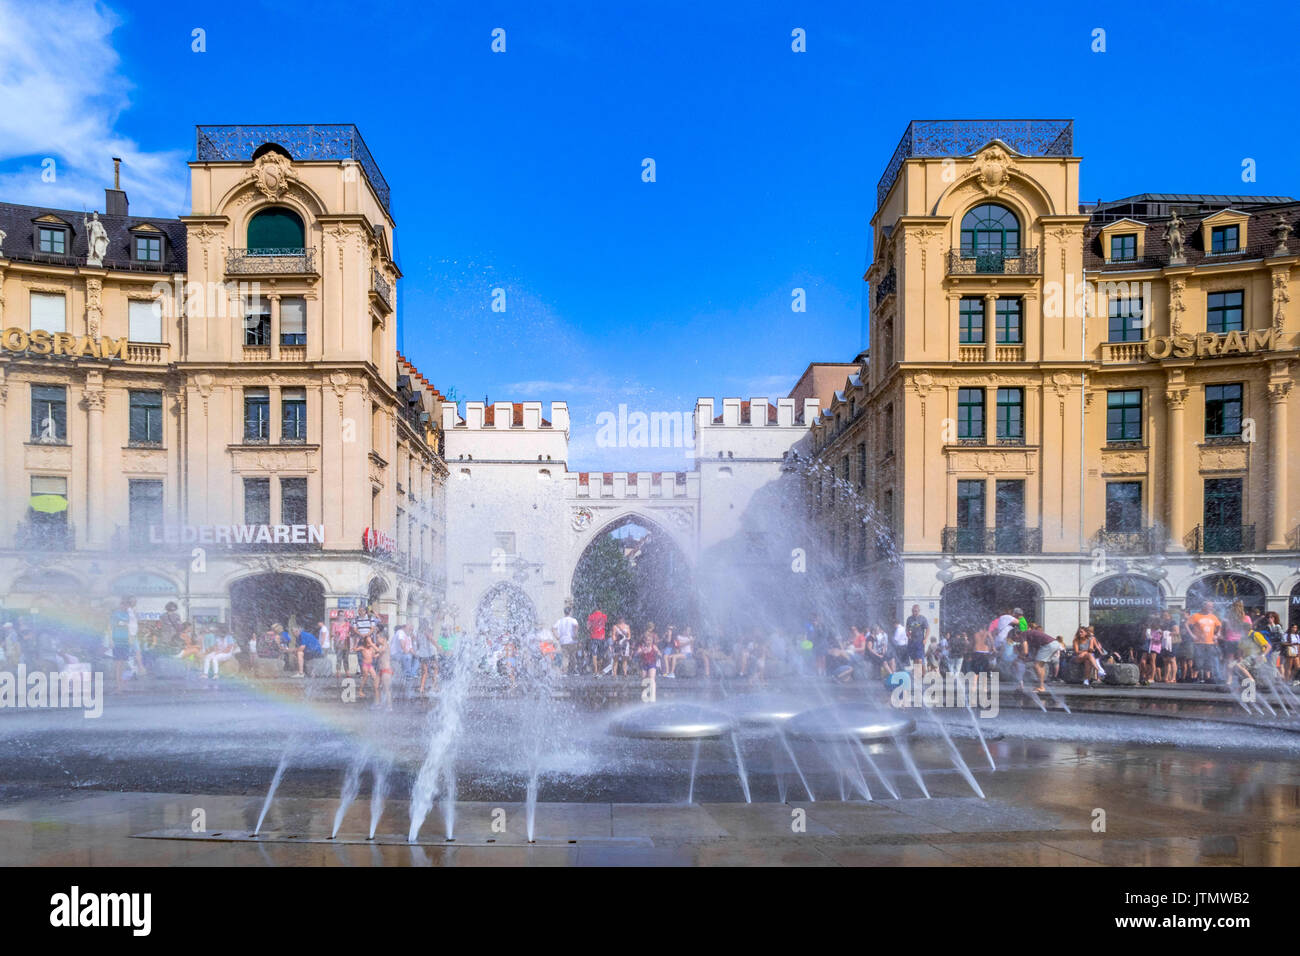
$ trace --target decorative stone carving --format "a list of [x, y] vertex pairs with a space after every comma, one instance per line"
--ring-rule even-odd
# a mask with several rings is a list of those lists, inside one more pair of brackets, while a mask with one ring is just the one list
[[1103, 451], [1103, 474], [1144, 474], [1147, 470], [1147, 455], [1145, 451], [1135, 451], [1131, 450], [1119, 451]]
[[124, 449], [121, 455], [121, 467], [124, 472], [133, 473], [165, 474], [167, 465], [166, 452], [162, 449]]
[[1242, 446], [1212, 446], [1201, 449], [1200, 462], [1200, 471], [1207, 472], [1244, 471], [1247, 467], [1248, 459], [1246, 447]]
[[1163, 237], [1168, 241], [1170, 254], [1169, 265], [1185, 265], [1185, 259], [1183, 247], [1184, 240], [1181, 230], [1183, 221], [1178, 215], [1175, 210], [1171, 215], [1168, 226]]
[[98, 218], [98, 212], [92, 213], [92, 219], [88, 220], [83, 216], [83, 224], [86, 230], [88, 247], [86, 262], [87, 266], [97, 267], [102, 266], [103, 257], [107, 253], [109, 241], [106, 229]]
[[1291, 225], [1284, 220], [1280, 220], [1274, 227], [1272, 231], [1275, 238], [1276, 245], [1274, 251], [1275, 256], [1289, 255], [1288, 240], [1293, 230]]
[[1198, 562], [1198, 573], [1203, 573], [1209, 571], [1219, 571], [1230, 572], [1239, 571], [1252, 572], [1257, 570], [1255, 563], [1232, 555], [1212, 558], [1205, 558]]
[[1005, 149], [994, 142], [976, 158], [974, 171], [977, 183], [989, 195], [996, 196], [1007, 186], [1011, 173], [1018, 171]]
[[952, 562], [952, 567], [959, 570], [971, 572], [979, 574], [994, 575], [1010, 572], [1022, 571], [1027, 568], [1027, 562], [996, 557], [976, 559], [957, 559]]
[[1072, 385], [1070, 377], [1067, 373], [1058, 371], [1052, 375], [1050, 381], [1052, 386], [1055, 390], [1058, 397], [1063, 400], [1067, 397]]
[[1170, 282], [1170, 300], [1169, 309], [1171, 334], [1180, 334], [1182, 330], [1182, 321], [1181, 317], [1186, 308], [1182, 298], [1185, 287], [1185, 280], [1181, 278], [1172, 278]]
[[93, 338], [99, 338], [102, 320], [102, 281], [96, 277], [86, 277], [86, 312], [87, 334]]
[[1290, 300], [1288, 289], [1289, 269], [1275, 269], [1272, 274], [1273, 324], [1276, 335], [1281, 335], [1285, 320], [1286, 305]]
[[594, 517], [592, 510], [589, 508], [584, 507], [574, 509], [571, 519], [571, 525], [574, 531], [579, 532], [587, 530], [592, 524]]
[[297, 178], [290, 160], [280, 152], [269, 151], [258, 158], [253, 167], [247, 175], [259, 192], [269, 200], [278, 202], [289, 190], [291, 181]]
[[1183, 410], [1189, 389], [1183, 387], [1179, 388], [1175, 387], [1171, 387], [1166, 390], [1165, 395], [1166, 404], [1172, 409], [1177, 410]]
[[1268, 383], [1269, 398], [1271, 403], [1281, 403], [1285, 401], [1294, 383], [1290, 380], [1283, 380]]
[[105, 391], [101, 388], [99, 389], [87, 389], [83, 394], [83, 399], [87, 410], [99, 411], [103, 411], [105, 404]]

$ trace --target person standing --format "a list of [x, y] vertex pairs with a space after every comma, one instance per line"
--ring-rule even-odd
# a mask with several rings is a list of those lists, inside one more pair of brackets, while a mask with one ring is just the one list
[[1023, 655], [1032, 662], [1037, 679], [1036, 692], [1045, 692], [1046, 667], [1056, 661], [1064, 647], [1053, 637], [1040, 629], [1035, 622], [1023, 634]]
[[632, 631], [625, 618], [620, 617], [613, 628], [612, 661], [612, 677], [618, 677], [621, 664], [623, 678], [627, 677], [632, 651], [631, 643], [632, 639]]
[[597, 606], [588, 616], [587, 620], [588, 636], [588, 652], [593, 676], [599, 677], [606, 654], [606, 635], [607, 615]]
[[111, 612], [109, 626], [114, 668], [115, 685], [118, 690], [122, 690], [124, 671], [127, 663], [131, 656], [130, 637], [130, 626], [133, 599], [129, 597], [122, 597], [118, 608]]
[[576, 634], [579, 626], [577, 621], [572, 615], [570, 608], [566, 608], [563, 616], [553, 625], [552, 630], [560, 646], [562, 657], [562, 674], [576, 673], [578, 668]]
[[328, 622], [323, 620], [319, 624], [317, 631], [317, 640], [323, 656], [328, 663], [331, 671], [337, 671], [337, 660], [334, 651]]
[[904, 626], [907, 638], [907, 645], [909, 662], [915, 671], [914, 678], [918, 683], [924, 676], [930, 626], [928, 620], [922, 615], [919, 604], [914, 604]]
[[1214, 604], [1210, 601], [1205, 601], [1200, 612], [1189, 617], [1189, 626], [1194, 636], [1194, 662], [1201, 683], [1221, 683], [1221, 662], [1217, 642], [1222, 631], [1222, 622], [1218, 616], [1214, 614]]

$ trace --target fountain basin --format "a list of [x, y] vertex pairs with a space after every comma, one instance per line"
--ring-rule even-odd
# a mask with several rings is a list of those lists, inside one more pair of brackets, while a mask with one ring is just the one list
[[809, 701], [792, 695], [775, 693], [744, 695], [728, 699], [722, 706], [741, 725], [768, 727], [784, 724], [799, 714], [809, 710]]
[[710, 707], [688, 703], [656, 703], [641, 706], [617, 716], [610, 725], [610, 732], [617, 736], [642, 739], [675, 740], [694, 740], [720, 737], [734, 730], [735, 720], [726, 712]]
[[912, 734], [915, 730], [915, 721], [893, 711], [860, 706], [828, 706], [805, 711], [790, 719], [785, 725], [786, 733], [791, 737], [815, 741], [841, 741], [847, 739], [856, 739], [862, 741], [879, 741]]

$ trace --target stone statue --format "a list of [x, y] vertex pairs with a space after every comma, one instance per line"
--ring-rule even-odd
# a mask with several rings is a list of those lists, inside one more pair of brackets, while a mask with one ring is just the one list
[[101, 266], [103, 258], [108, 248], [108, 236], [105, 228], [98, 218], [97, 211], [90, 220], [83, 219], [87, 234], [88, 250], [86, 264], [90, 266]]
[[1181, 230], [1183, 222], [1175, 210], [1171, 215], [1168, 227], [1164, 235], [1169, 245], [1171, 263], [1180, 263], [1184, 262], [1183, 247], [1183, 238]]
[[[1274, 255], [1289, 255], [1288, 240], [1292, 232], [1292, 227], [1284, 220], [1280, 220], [1272, 230], [1276, 240], [1276, 246], [1274, 251]], [[4, 233], [0, 233], [1, 239]]]

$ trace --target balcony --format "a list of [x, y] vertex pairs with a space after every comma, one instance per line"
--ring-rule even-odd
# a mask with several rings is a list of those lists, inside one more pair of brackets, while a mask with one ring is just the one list
[[73, 526], [66, 522], [42, 521], [30, 519], [18, 522], [15, 528], [15, 549], [23, 551], [69, 551], [75, 547], [75, 535]]
[[947, 274], [951, 276], [956, 275], [1039, 275], [1039, 258], [1037, 249], [1022, 249], [1015, 253], [985, 252], [968, 254], [954, 249], [949, 251], [948, 256]]
[[1152, 527], [1129, 531], [1113, 531], [1102, 528], [1097, 531], [1093, 540], [1094, 546], [1112, 554], [1155, 554], [1162, 553], [1164, 549], [1164, 541], [1163, 530]]
[[164, 365], [169, 363], [169, 345], [162, 343], [146, 343], [128, 342], [127, 349], [127, 364]]
[[1146, 348], [1146, 341], [1102, 343], [1101, 348], [1101, 360], [1103, 364], [1135, 364], [1147, 361]]
[[942, 534], [942, 551], [949, 554], [1041, 554], [1042, 539], [1041, 529], [1012, 525], [998, 528], [970, 528], [944, 527]]
[[372, 299], [389, 313], [393, 312], [393, 290], [392, 286], [378, 269], [372, 268], [372, 283], [371, 287]]
[[1187, 543], [1190, 551], [1204, 554], [1247, 553], [1256, 551], [1256, 532], [1254, 523], [1247, 525], [1222, 525], [1212, 526], [1198, 525], [1189, 533]]
[[282, 275], [303, 275], [316, 274], [315, 248], [258, 248], [257, 249], [233, 248], [228, 251], [226, 270], [227, 275], [252, 275], [259, 276]]
[[1024, 156], [1071, 156], [1073, 149], [1073, 120], [1045, 119], [971, 119], [967, 120], [915, 120], [908, 124], [877, 186], [877, 205], [882, 207], [906, 160], [915, 157], [954, 157], [969, 156], [997, 138]]
[[895, 294], [897, 287], [897, 279], [896, 270], [892, 269], [879, 281], [876, 291], [875, 302], [877, 307], [889, 296]]

